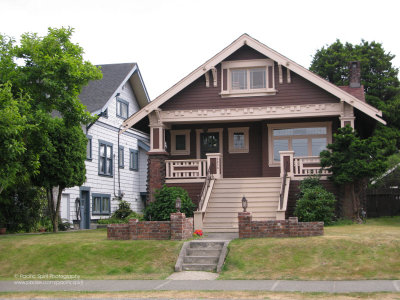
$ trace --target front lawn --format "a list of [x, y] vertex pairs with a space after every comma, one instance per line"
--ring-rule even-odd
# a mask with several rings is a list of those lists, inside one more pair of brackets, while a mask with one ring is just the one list
[[400, 279], [400, 217], [369, 219], [366, 224], [357, 224], [325, 227], [325, 235], [320, 237], [302, 238], [273, 238], [234, 240], [229, 244], [229, 253], [223, 271], [218, 279], [287, 279], [310, 280], [395, 279]]
[[12, 235], [0, 236], [0, 279], [15, 279], [27, 274], [42, 275], [50, 274], [57, 275], [79, 275], [81, 279], [163, 279], [173, 272], [173, 269], [183, 242], [177, 241], [112, 241], [106, 239], [106, 229], [94, 230], [53, 234], [25, 235]]

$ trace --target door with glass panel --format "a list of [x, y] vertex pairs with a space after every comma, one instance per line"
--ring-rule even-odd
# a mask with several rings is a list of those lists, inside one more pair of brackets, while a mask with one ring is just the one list
[[200, 146], [201, 158], [204, 159], [206, 158], [206, 153], [219, 153], [219, 133], [217, 132], [211, 132], [209, 133], [201, 133], [200, 136]]

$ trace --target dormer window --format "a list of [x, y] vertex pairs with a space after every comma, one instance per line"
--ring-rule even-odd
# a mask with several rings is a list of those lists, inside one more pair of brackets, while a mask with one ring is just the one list
[[274, 62], [269, 59], [256, 59], [258, 60], [232, 61], [222, 62], [222, 88], [221, 95], [224, 97], [234, 97], [247, 96], [250, 94], [253, 96], [258, 96], [271, 94], [275, 94], [276, 92], [274, 84]]

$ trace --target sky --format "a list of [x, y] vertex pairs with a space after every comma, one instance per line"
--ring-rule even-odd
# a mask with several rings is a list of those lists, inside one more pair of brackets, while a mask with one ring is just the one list
[[337, 0], [331, 1], [315, 0], [248, 0], [244, 1], [230, 0], [40, 0], [0, 0], [0, 33], [19, 39], [22, 33], [34, 32], [42, 36], [47, 35], [47, 27], [71, 27], [76, 30], [71, 40], [84, 48], [85, 59], [94, 64], [103, 64], [137, 62], [145, 84], [152, 100], [231, 43], [241, 35], [246, 33], [304, 67], [309, 68], [313, 56], [317, 50], [332, 43], [337, 39], [354, 44], [359, 44], [361, 40], [381, 42], [385, 50], [397, 56], [392, 62], [396, 67], [400, 67], [400, 55], [399, 22], [400, 0], [394, 0]]

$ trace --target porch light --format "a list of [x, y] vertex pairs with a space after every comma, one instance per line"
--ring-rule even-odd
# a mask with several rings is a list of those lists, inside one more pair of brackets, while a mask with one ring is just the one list
[[245, 197], [244, 195], [242, 199], [242, 204], [243, 212], [246, 212], [246, 210], [248, 206], [248, 202], [246, 198]]
[[175, 205], [175, 207], [178, 213], [179, 211], [180, 213], [181, 205], [181, 201], [180, 197], [177, 197]]

